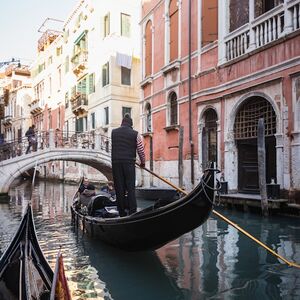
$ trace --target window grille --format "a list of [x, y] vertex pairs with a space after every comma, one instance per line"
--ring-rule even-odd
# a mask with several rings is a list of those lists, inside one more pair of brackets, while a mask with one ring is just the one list
[[276, 132], [276, 116], [272, 107], [269, 102], [262, 98], [252, 98], [243, 105], [237, 114], [235, 122], [234, 129], [235, 139], [239, 139], [256, 138], [257, 136], [257, 128], [259, 117], [264, 119], [265, 132], [265, 136], [273, 136]]
[[170, 96], [170, 125], [177, 125], [178, 123], [178, 108], [177, 97], [175, 93], [173, 92]]

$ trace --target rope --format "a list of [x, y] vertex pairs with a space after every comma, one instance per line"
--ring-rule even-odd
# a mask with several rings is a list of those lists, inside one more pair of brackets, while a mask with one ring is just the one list
[[[224, 216], [220, 213], [213, 209], [212, 212], [217, 216], [227, 223], [232, 226], [252, 240], [264, 248], [279, 259], [286, 263], [288, 266], [298, 268], [300, 269], [300, 265], [296, 263], [290, 261], [280, 255], [265, 244], [253, 236], [248, 232]], [[144, 167], [143, 169], [150, 173], [171, 186], [175, 189], [182, 193], [186, 195], [188, 195], [188, 193], [182, 189], [176, 186], [175, 185], [164, 178], [158, 175], [152, 171]], [[202, 179], [201, 181], [204, 187], [206, 187], [205, 182], [204, 184]], [[216, 171], [216, 169], [207, 169], [210, 170]], [[206, 195], [207, 198], [207, 195], [204, 188], [203, 189]], [[217, 190], [213, 188], [212, 188], [210, 189]], [[139, 166], [138, 164], [135, 165]]]

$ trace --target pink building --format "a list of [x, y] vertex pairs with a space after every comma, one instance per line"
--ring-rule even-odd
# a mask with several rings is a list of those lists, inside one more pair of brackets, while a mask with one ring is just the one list
[[144, 0], [142, 6], [142, 63], [143, 67], [141, 112], [143, 123], [143, 131], [149, 164], [155, 172], [187, 187], [191, 187], [197, 182], [208, 162], [214, 161], [221, 170], [228, 184], [229, 192], [258, 193], [257, 123], [260, 118], [264, 118], [266, 153], [266, 182], [279, 184], [282, 195], [300, 203], [300, 0], [164, 0]]

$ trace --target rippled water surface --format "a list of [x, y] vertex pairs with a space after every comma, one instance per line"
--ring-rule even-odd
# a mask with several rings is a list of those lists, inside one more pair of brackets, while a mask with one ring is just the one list
[[[289, 267], [270, 254], [226, 223], [213, 215], [204, 225], [172, 242], [154, 252], [128, 253], [112, 248], [74, 231], [71, 224], [70, 205], [77, 186], [40, 181], [36, 183], [33, 195], [32, 204], [37, 234], [42, 250], [53, 269], [57, 252], [61, 246], [70, 287], [74, 299], [157, 300], [208, 299], [300, 299], [300, 269]], [[234, 211], [218, 210], [223, 214], [261, 240], [288, 260], [300, 263], [300, 218], [272, 217], [265, 219], [258, 215], [241, 213]], [[0, 203], [0, 255], [4, 251], [18, 226], [30, 196], [30, 183], [25, 182], [10, 190], [10, 203]]]

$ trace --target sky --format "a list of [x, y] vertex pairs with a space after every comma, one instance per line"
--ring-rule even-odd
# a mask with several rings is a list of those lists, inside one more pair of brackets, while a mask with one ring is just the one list
[[[0, 34], [1, 38], [0, 49], [0, 62], [9, 60], [13, 58], [21, 59], [21, 62], [25, 64], [29, 64], [37, 57], [37, 43], [42, 34], [38, 32], [39, 28], [47, 18], [59, 19], [60, 20], [65, 21], [79, 0], [0, 0]], [[50, 22], [49, 26], [55, 26], [64, 23], [54, 22]]]

